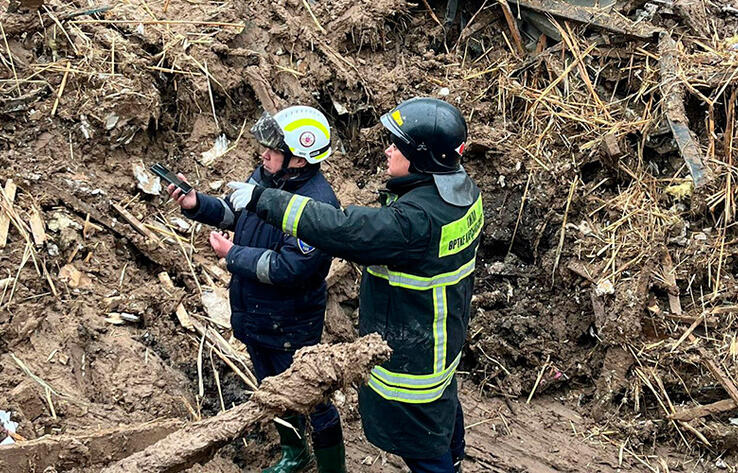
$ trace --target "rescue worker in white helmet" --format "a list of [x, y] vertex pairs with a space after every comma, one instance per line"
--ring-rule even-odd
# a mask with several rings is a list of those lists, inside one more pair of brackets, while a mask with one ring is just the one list
[[381, 117], [381, 123], [389, 131], [391, 143], [386, 149], [388, 182], [381, 208], [353, 206], [341, 210], [304, 196], [248, 184], [231, 194], [232, 206], [252, 211], [265, 220], [333, 255], [365, 265], [360, 292], [360, 334], [379, 332], [394, 351], [389, 361], [372, 369], [368, 384], [359, 390], [359, 408], [366, 438], [381, 449], [401, 456], [413, 473], [449, 473], [460, 471], [464, 450], [463, 414], [457, 395], [455, 372], [460, 360], [469, 319], [476, 255], [484, 220], [481, 193], [460, 164], [467, 135], [466, 122], [458, 109], [442, 100], [422, 97], [405, 101]]
[[[184, 195], [172, 185], [167, 190], [181, 207], [185, 216], [206, 224], [234, 232], [233, 242], [218, 231], [211, 232], [210, 244], [218, 256], [224, 258], [232, 275], [230, 287], [231, 321], [235, 336], [247, 345], [258, 381], [281, 373], [290, 366], [296, 349], [320, 342], [324, 322], [326, 303], [326, 277], [332, 260], [328, 254], [260, 219], [253, 213], [234, 205], [232, 198], [218, 198], [194, 191]], [[250, 131], [262, 147], [261, 163], [246, 182], [230, 182], [229, 187], [236, 189], [250, 185], [283, 190], [318, 201], [337, 209], [339, 204], [333, 190], [320, 171], [320, 163], [332, 154], [330, 127], [326, 118], [319, 110], [305, 106], [291, 106], [272, 116], [265, 112]], [[335, 406], [328, 401], [317, 406], [311, 416], [313, 450], [319, 473], [345, 473], [345, 454], [340, 418]], [[294, 413], [285, 418], [295, 429], [275, 423], [280, 437], [281, 458], [275, 465], [262, 471], [266, 473], [290, 473], [303, 470], [314, 460], [305, 438], [305, 417]]]

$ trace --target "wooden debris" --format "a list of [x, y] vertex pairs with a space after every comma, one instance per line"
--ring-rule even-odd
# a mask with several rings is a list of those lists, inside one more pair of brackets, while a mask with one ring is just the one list
[[524, 45], [523, 47], [522, 38], [515, 17], [514, 17], [507, 0], [498, 0], [508, 26], [511, 32], [512, 37], [519, 54], [522, 56], [526, 56], [526, 51]]
[[642, 39], [650, 39], [661, 29], [643, 22], [633, 22], [622, 16], [610, 12], [603, 8], [592, 8], [575, 5], [561, 0], [510, 0], [514, 5], [541, 13], [598, 27], [608, 31], [630, 37]]
[[[179, 302], [175, 310], [175, 315], [182, 326], [189, 331], [195, 331], [193, 324], [193, 322], [183, 304]], [[158, 278], [167, 292], [174, 293], [177, 289], [166, 271], [163, 271], [158, 274]]]
[[212, 276], [219, 280], [222, 283], [227, 286], [230, 282], [230, 277], [229, 273], [213, 263], [213, 261], [206, 258], [200, 254], [194, 254], [192, 260], [197, 264], [204, 270]]
[[690, 326], [685, 332], [673, 346], [670, 352], [674, 352], [681, 344], [686, 339], [691, 336], [692, 332], [701, 324], [702, 324], [705, 317], [701, 316], [696, 318]]
[[139, 220], [134, 216], [127, 210], [122, 207], [118, 204], [110, 204], [121, 216], [139, 232], [152, 242], [159, 246], [161, 242], [158, 237]]
[[46, 238], [43, 220], [37, 208], [33, 206], [30, 213], [29, 223], [34, 242], [36, 246], [42, 246]]
[[434, 12], [432, 8], [428, 2], [428, 0], [422, 0], [431, 17], [437, 24], [443, 28], [443, 25]]
[[[191, 318], [183, 304], [179, 303], [176, 308], [175, 313], [180, 323], [185, 329], [198, 333], [200, 337], [204, 337], [215, 350], [216, 355], [230, 367], [244, 382], [248, 386], [253, 389], [258, 389], [256, 378], [246, 367], [245, 361], [241, 355], [215, 330], [208, 330], [207, 327], [198, 321]], [[160, 281], [167, 291], [174, 292], [176, 289], [169, 275], [165, 271], [157, 274]], [[244, 369], [239, 368], [232, 360], [238, 361]]]
[[56, 98], [52, 108], [51, 115], [52, 117], [55, 116], [60, 100], [64, 92], [68, 77], [71, 70], [71, 61], [66, 61], [66, 67], [59, 89], [58, 89]]
[[257, 66], [250, 66], [245, 69], [245, 76], [247, 80], [252, 87], [264, 110], [272, 114], [274, 114], [281, 108], [282, 102], [273, 91], [268, 81], [264, 77]]
[[[704, 348], [697, 346], [696, 350], [700, 354], [701, 360], [719, 383], [720, 383], [734, 402], [738, 403], [738, 390], [731, 380], [716, 363], [708, 352]], [[668, 251], [664, 251], [663, 262], [664, 274], [665, 280], [669, 286], [676, 286], [673, 270], [673, 264]], [[672, 352], [687, 338], [691, 343], [696, 345], [697, 341], [696, 337], [692, 333], [703, 321], [704, 313], [697, 318], [677, 342], [674, 346]], [[678, 311], [677, 315], [681, 315], [681, 308], [678, 296], [672, 300], [672, 293], [675, 290], [669, 290], [670, 304], [674, 309]]]
[[692, 408], [682, 410], [669, 415], [669, 419], [680, 421], [689, 421], [695, 419], [736, 409], [738, 409], [738, 403], [732, 399], [727, 399], [708, 404], [699, 406]]
[[197, 462], [203, 463], [212, 457], [222, 446], [244, 434], [249, 427], [262, 420], [280, 415], [287, 410], [306, 412], [338, 387], [350, 385], [365, 378], [371, 368], [389, 357], [391, 350], [378, 334], [361, 337], [357, 342], [335, 345], [318, 345], [304, 348], [299, 350], [291, 367], [282, 374], [266, 379], [262, 386], [248, 402], [212, 417], [189, 425], [147, 448], [103, 469], [101, 473], [126, 473], [134, 471], [152, 473], [169, 473], [182, 471]]
[[705, 166], [701, 150], [689, 128], [689, 123], [684, 104], [686, 92], [679, 76], [679, 66], [677, 58], [678, 51], [676, 43], [669, 33], [665, 33], [659, 38], [660, 66], [661, 82], [660, 86], [663, 99], [663, 106], [666, 117], [680, 152], [691, 174], [695, 188], [699, 188], [711, 180], [710, 170]]
[[[738, 390], [731, 380], [716, 363], [712, 358], [712, 357], [703, 347], [697, 347], [697, 350], [701, 357], [704, 364], [723, 387], [734, 402], [738, 403]], [[695, 336], [690, 334], [689, 337], [691, 343], [695, 343]]]
[[584, 262], [580, 260], [572, 259], [567, 263], [567, 269], [568, 269], [578, 275], [590, 282], [596, 284], [593, 273]]
[[0, 472], [17, 472], [44, 471], [49, 467], [54, 467], [59, 471], [104, 464], [124, 458], [143, 449], [182, 427], [184, 423], [176, 418], [148, 423], [103, 430], [83, 435], [70, 435], [46, 436], [38, 439], [0, 447]]
[[[679, 297], [679, 288], [676, 282], [676, 277], [674, 273], [674, 267], [672, 259], [668, 251], [664, 250], [662, 259], [663, 275], [665, 284], [667, 285], [668, 291], [668, 297], [671, 313], [678, 316], [682, 315], [681, 303]], [[702, 317], [698, 318], [701, 322]]]
[[165, 288], [168, 292], [173, 292], [177, 289], [176, 288], [168, 273], [165, 271], [161, 271], [157, 276], [159, 280]]
[[186, 309], [182, 303], [179, 303], [176, 308], [175, 313], [176, 316], [181, 325], [188, 331], [194, 331], [194, 327], [193, 322], [188, 313]]
[[[10, 215], [4, 211], [0, 215], [0, 248], [4, 248], [6, 246], [10, 223]], [[12, 179], [7, 179], [5, 186], [3, 196], [6, 205], [12, 208], [16, 195], [17, 187]]]

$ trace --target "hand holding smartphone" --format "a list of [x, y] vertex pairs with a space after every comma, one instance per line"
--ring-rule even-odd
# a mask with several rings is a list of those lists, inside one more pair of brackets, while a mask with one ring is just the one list
[[150, 167], [150, 170], [165, 181], [169, 183], [174, 185], [181, 190], [182, 195], [188, 194], [193, 188], [186, 182], [181, 179], [174, 173], [159, 163], [156, 163]]

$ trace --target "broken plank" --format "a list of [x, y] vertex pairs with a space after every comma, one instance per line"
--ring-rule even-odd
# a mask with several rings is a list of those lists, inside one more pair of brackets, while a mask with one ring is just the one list
[[190, 331], [194, 330], [193, 322], [185, 308], [183, 304], [179, 303], [175, 311], [175, 315], [180, 323], [186, 330]]
[[659, 40], [659, 48], [660, 58], [659, 62], [661, 78], [660, 87], [663, 100], [663, 107], [668, 123], [681, 154], [690, 172], [695, 188], [699, 188], [709, 182], [712, 176], [709, 170], [705, 165], [701, 150], [690, 130], [684, 103], [686, 95], [686, 90], [679, 76], [679, 71], [677, 55], [677, 45], [669, 33], [664, 33]]
[[36, 246], [41, 246], [45, 242], [46, 236], [44, 227], [44, 223], [40, 214], [39, 210], [33, 205], [30, 214], [29, 223], [33, 239]]
[[667, 313], [660, 313], [656, 315], [662, 315], [664, 318], [678, 322], [691, 324], [697, 320], [702, 319], [704, 324], [708, 327], [714, 327], [718, 326], [717, 320], [713, 317], [708, 317], [704, 314], [697, 317], [685, 315], [675, 315]]
[[689, 421], [694, 419], [738, 409], [738, 403], [732, 399], [727, 399], [712, 403], [682, 410], [669, 415], [669, 419], [680, 421]]
[[526, 56], [526, 51], [522, 42], [522, 38], [516, 21], [508, 3], [507, 0], [498, 0], [504, 15], [506, 21], [511, 32], [512, 37], [516, 47], [521, 56]]
[[183, 426], [185, 422], [175, 419], [170, 419], [148, 423], [103, 430], [82, 435], [71, 435], [47, 436], [25, 442], [0, 447], [0, 471], [15, 472], [43, 471], [50, 466], [59, 471], [105, 464], [122, 459], [155, 443]]
[[578, 6], [559, 0], [511, 0], [514, 5], [541, 13], [593, 26], [629, 37], [644, 39], [650, 39], [662, 29], [644, 22], [636, 23], [608, 9]]
[[[0, 216], [0, 248], [4, 248], [6, 246], [10, 223], [10, 215], [4, 211]], [[12, 179], [7, 179], [5, 186], [3, 196], [6, 205], [12, 208], [15, 199], [17, 187]]]
[[140, 233], [148, 239], [155, 243], [158, 247], [160, 244], [159, 238], [138, 219], [125, 209], [118, 204], [111, 204], [112, 207], [132, 226]]

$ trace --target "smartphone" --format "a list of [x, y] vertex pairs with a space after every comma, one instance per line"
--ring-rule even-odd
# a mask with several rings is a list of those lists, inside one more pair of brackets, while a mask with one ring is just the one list
[[155, 174], [167, 182], [173, 184], [181, 190], [183, 194], [187, 194], [193, 189], [189, 184], [182, 180], [174, 173], [159, 163], [156, 163], [149, 168]]

